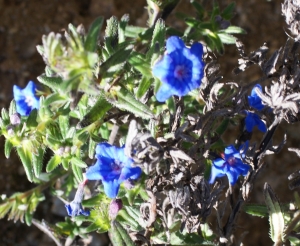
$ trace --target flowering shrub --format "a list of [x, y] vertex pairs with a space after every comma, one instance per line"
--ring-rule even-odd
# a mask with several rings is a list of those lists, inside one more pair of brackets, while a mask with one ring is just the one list
[[[149, 19], [147, 28], [129, 25], [129, 17], [125, 14], [119, 21], [115, 16], [107, 20], [104, 36], [100, 35], [104, 21], [102, 17], [97, 18], [86, 33], [82, 25], [76, 27], [70, 24], [64, 34], [50, 33], [42, 37], [42, 45], [36, 46], [46, 65], [45, 71], [37, 79], [41, 84], [38, 99], [35, 85], [32, 81], [23, 89], [13, 86], [14, 98], [8, 110], [2, 108], [0, 122], [0, 135], [5, 137], [4, 154], [8, 159], [13, 148], [20, 158], [28, 180], [34, 187], [29, 191], [14, 194], [10, 197], [1, 196], [0, 217], [35, 225], [52, 238], [57, 245], [68, 245], [92, 232], [107, 233], [113, 245], [150, 245], [161, 244], [184, 245], [231, 245], [234, 241], [242, 243], [243, 239], [232, 232], [239, 226], [237, 218], [242, 213], [269, 217], [271, 238], [275, 245], [293, 244], [300, 245], [299, 234], [299, 195], [295, 192], [295, 200], [282, 207], [275, 193], [267, 182], [264, 187], [264, 204], [249, 204], [255, 180], [266, 180], [261, 171], [265, 164], [265, 156], [280, 152], [286, 143], [286, 135], [279, 145], [273, 145], [273, 137], [278, 126], [283, 122], [287, 124], [299, 122], [300, 91], [299, 86], [299, 30], [298, 5], [296, 1], [286, 0], [281, 7], [294, 40], [290, 37], [284, 46], [268, 58], [266, 54], [267, 45], [247, 55], [241, 42], [233, 35], [245, 33], [242, 28], [230, 24], [234, 9], [234, 3], [222, 9], [216, 4], [203, 6], [197, 1], [189, 1], [196, 16], [182, 16], [187, 28], [181, 29], [167, 25], [166, 19], [178, 4], [178, 0], [160, 1], [148, 0]], [[226, 55], [223, 44], [235, 44], [241, 56], [233, 73], [243, 73], [250, 65], [259, 67], [263, 76], [257, 81], [226, 82], [222, 80], [216, 58], [220, 54]], [[54, 224], [37, 220], [34, 213], [40, 202], [51, 196], [61, 199], [65, 206], [65, 220]], [[299, 189], [299, 171], [288, 176], [290, 189]], [[300, 148], [288, 148], [299, 156]], [[216, 224], [206, 223], [216, 217]], [[43, 195], [47, 188], [49, 196]], [[255, 126], [260, 130], [253, 133]], [[253, 139], [260, 139], [259, 144]]]

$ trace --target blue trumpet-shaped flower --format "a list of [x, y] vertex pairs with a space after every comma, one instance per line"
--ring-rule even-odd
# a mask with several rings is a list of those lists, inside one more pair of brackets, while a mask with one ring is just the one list
[[36, 84], [35, 86], [34, 82], [30, 81], [24, 89], [22, 89], [16, 85], [14, 85], [13, 89], [14, 99], [16, 102], [16, 109], [19, 114], [23, 116], [28, 116], [33, 109], [38, 109], [39, 107], [39, 99], [35, 94], [36, 88]]
[[81, 203], [83, 199], [85, 182], [79, 184], [75, 196], [73, 200], [70, 204], [67, 204], [65, 205], [68, 215], [73, 217], [76, 216], [80, 215], [89, 216], [90, 214], [90, 212], [84, 210]]
[[260, 118], [257, 114], [246, 111], [247, 116], [246, 117], [245, 119], [246, 129], [248, 132], [252, 132], [253, 129], [256, 125], [260, 131], [265, 132], [267, 131], [267, 128], [265, 124]]
[[231, 185], [234, 185], [238, 179], [240, 175], [246, 176], [250, 168], [250, 166], [246, 164], [243, 163], [242, 159], [245, 155], [246, 147], [244, 150], [240, 155], [240, 153], [233, 145], [229, 145], [231, 146], [226, 147], [224, 153], [224, 159], [222, 158], [218, 158], [214, 160], [213, 159], [213, 164], [211, 170], [211, 174], [209, 182], [210, 184], [214, 183], [216, 178], [225, 176], [226, 175]]
[[187, 94], [191, 91], [199, 87], [202, 79], [204, 75], [204, 67], [205, 65], [202, 59], [203, 52], [203, 48], [202, 44], [198, 43], [194, 43], [191, 48], [187, 48], [184, 43], [179, 37], [175, 36], [171, 36], [166, 43], [166, 53], [162, 59], [156, 63], [152, 69], [153, 74], [161, 80], [162, 84], [157, 92], [156, 97], [158, 101], [163, 102], [167, 100], [171, 95], [183, 96]]
[[260, 84], [256, 84], [253, 89], [252, 88], [251, 94], [252, 95], [248, 96], [248, 102], [250, 106], [258, 110], [262, 110], [264, 108], [264, 104], [263, 106], [261, 98], [258, 95], [255, 90], [255, 88], [258, 88], [261, 92], [262, 90], [262, 88]]
[[125, 155], [124, 151], [124, 147], [120, 148], [115, 146], [111, 146], [110, 144], [106, 143], [99, 143], [96, 148], [96, 156], [97, 160], [95, 164], [88, 169], [86, 173], [86, 178], [89, 180], [101, 180], [104, 186], [104, 191], [107, 196], [111, 198], [115, 198], [117, 196], [120, 185], [122, 182], [128, 179], [138, 179], [142, 172], [140, 167], [132, 167], [133, 160]]

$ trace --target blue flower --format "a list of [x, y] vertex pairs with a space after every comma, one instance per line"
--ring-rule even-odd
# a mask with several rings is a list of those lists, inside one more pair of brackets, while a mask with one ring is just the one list
[[74, 201], [73, 200], [70, 204], [66, 204], [65, 206], [67, 210], [68, 215], [73, 217], [76, 216], [80, 215], [89, 216], [91, 212], [83, 210], [82, 204], [80, 203], [78, 203]]
[[243, 149], [245, 150], [240, 154], [240, 153], [233, 145], [229, 145], [231, 146], [226, 147], [224, 153], [224, 159], [220, 158], [213, 160], [213, 164], [211, 170], [211, 174], [209, 182], [210, 184], [214, 183], [216, 178], [225, 176], [226, 175], [231, 185], [234, 185], [238, 179], [240, 175], [246, 176], [250, 168], [250, 166], [246, 164], [244, 164], [241, 158], [244, 158], [247, 147]]
[[23, 116], [28, 116], [33, 109], [38, 109], [39, 107], [39, 99], [35, 94], [36, 88], [36, 84], [35, 86], [34, 82], [30, 81], [24, 89], [22, 89], [16, 85], [14, 85], [13, 89], [14, 99], [16, 102], [16, 109], [19, 114]]
[[138, 179], [142, 172], [140, 167], [132, 167], [133, 160], [125, 155], [124, 151], [124, 147], [118, 148], [120, 147], [112, 146], [107, 143], [99, 143], [96, 148], [96, 156], [97, 160], [95, 164], [88, 169], [86, 173], [86, 178], [89, 180], [101, 180], [104, 186], [104, 191], [107, 196], [111, 198], [115, 198], [117, 196], [120, 184], [124, 181], [128, 179]]
[[262, 101], [261, 99], [258, 95], [255, 90], [255, 88], [258, 88], [261, 92], [262, 90], [262, 88], [260, 84], [256, 84], [252, 90], [251, 92], [251, 96], [248, 96], [248, 102], [250, 106], [258, 110], [262, 110], [264, 107], [263, 103], [262, 105]]
[[205, 64], [202, 60], [203, 48], [202, 44], [198, 43], [193, 44], [190, 49], [186, 47], [183, 41], [179, 37], [175, 36], [171, 36], [167, 41], [166, 46], [166, 53], [162, 59], [156, 63], [152, 69], [153, 74], [161, 80], [162, 84], [157, 92], [156, 97], [158, 101], [163, 102], [167, 100], [171, 95], [183, 96], [187, 94], [191, 91], [199, 87], [202, 79], [204, 75], [204, 68]]
[[245, 111], [247, 115], [245, 119], [246, 126], [246, 130], [249, 132], [253, 132], [252, 131], [255, 126], [257, 126], [260, 131], [265, 132], [267, 131], [267, 128], [265, 124], [260, 118], [257, 114], [246, 111]]
[[86, 183], [86, 181], [83, 181], [85, 182], [79, 184], [74, 198], [72, 202], [69, 204], [67, 204], [65, 205], [68, 215], [73, 217], [76, 216], [80, 215], [89, 216], [91, 212], [83, 210], [82, 204], [81, 203], [83, 199], [84, 191], [84, 187]]

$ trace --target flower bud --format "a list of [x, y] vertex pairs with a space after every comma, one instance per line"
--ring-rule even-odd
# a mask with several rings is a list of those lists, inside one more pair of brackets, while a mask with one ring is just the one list
[[11, 115], [10, 116], [10, 123], [13, 125], [19, 125], [21, 122], [21, 115], [19, 113], [15, 113]]
[[109, 216], [113, 219], [115, 219], [119, 211], [122, 209], [123, 205], [122, 200], [120, 199], [113, 199], [110, 204], [109, 207]]

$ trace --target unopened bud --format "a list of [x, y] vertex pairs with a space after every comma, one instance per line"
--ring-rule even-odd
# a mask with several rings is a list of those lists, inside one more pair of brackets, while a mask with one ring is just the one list
[[6, 130], [7, 130], [7, 134], [11, 137], [13, 137], [15, 135], [14, 128], [12, 125], [9, 125]]
[[21, 115], [19, 113], [15, 113], [11, 115], [10, 116], [10, 121], [12, 125], [19, 125], [21, 122]]
[[109, 215], [112, 219], [116, 218], [117, 215], [120, 210], [122, 209], [123, 205], [122, 200], [120, 199], [116, 199], [112, 200], [109, 206]]

